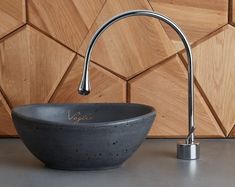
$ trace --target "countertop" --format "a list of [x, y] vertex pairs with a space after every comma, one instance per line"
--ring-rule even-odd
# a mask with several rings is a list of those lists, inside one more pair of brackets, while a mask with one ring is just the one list
[[3, 187], [75, 187], [195, 187], [227, 187], [235, 185], [235, 139], [222, 139], [200, 140], [201, 146], [201, 158], [196, 161], [190, 161], [178, 160], [175, 158], [176, 152], [176, 144], [177, 140], [171, 139], [147, 139], [133, 156], [121, 167], [117, 169], [97, 171], [62, 171], [45, 168], [43, 164], [34, 157], [25, 147], [19, 139], [0, 139], [0, 186]]

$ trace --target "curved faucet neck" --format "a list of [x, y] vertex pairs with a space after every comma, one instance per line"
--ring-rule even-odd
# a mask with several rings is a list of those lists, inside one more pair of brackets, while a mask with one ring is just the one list
[[109, 27], [116, 22], [128, 17], [135, 16], [146, 16], [155, 18], [164, 22], [173, 28], [177, 34], [178, 34], [184, 45], [187, 54], [188, 66], [188, 124], [189, 132], [188, 136], [186, 140], [186, 144], [189, 144], [194, 143], [194, 132], [195, 128], [194, 123], [194, 81], [193, 68], [192, 53], [191, 48], [188, 41], [186, 37], [182, 31], [176, 23], [175, 23], [167, 17], [156, 12], [155, 12], [148, 10], [132, 10], [120, 14], [116, 16], [109, 20], [100, 27], [93, 36], [89, 43], [86, 51], [85, 60], [82, 78], [81, 81], [78, 92], [83, 95], [88, 95], [90, 92], [89, 70], [89, 67], [91, 56], [92, 51], [95, 44], [98, 39], [103, 32]]

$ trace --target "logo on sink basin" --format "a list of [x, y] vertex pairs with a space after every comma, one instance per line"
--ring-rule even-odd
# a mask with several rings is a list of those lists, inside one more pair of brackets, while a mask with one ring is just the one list
[[69, 121], [73, 121], [75, 123], [80, 123], [78, 122], [92, 119], [91, 114], [88, 115], [84, 114], [80, 113], [82, 112], [77, 112], [73, 113], [70, 111], [67, 112], [67, 117]]

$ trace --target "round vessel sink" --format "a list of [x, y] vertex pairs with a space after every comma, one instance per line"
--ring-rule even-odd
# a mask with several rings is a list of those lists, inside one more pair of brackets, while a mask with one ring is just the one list
[[41, 104], [20, 106], [13, 109], [12, 116], [17, 131], [23, 142], [32, 153], [48, 167], [56, 169], [75, 170], [92, 170], [114, 168], [119, 166], [134, 153], [144, 140], [154, 120], [156, 113], [152, 107], [140, 104], [104, 104]]

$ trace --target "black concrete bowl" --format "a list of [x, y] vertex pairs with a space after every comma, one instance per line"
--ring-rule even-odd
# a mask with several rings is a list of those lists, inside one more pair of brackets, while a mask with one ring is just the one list
[[152, 107], [140, 104], [106, 104], [41, 104], [20, 106], [13, 109], [12, 116], [17, 131], [23, 142], [32, 153], [48, 167], [56, 169], [75, 170], [92, 170], [112, 168], [118, 167], [134, 153], [144, 140], [153, 122], [156, 115], [155, 111]]

